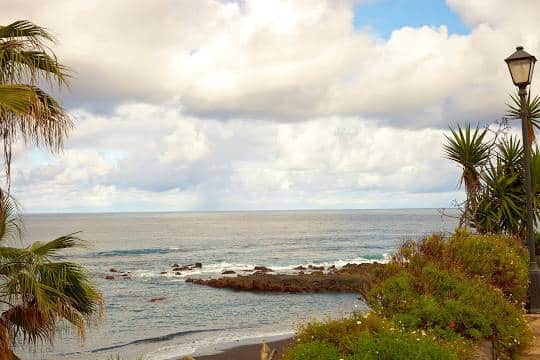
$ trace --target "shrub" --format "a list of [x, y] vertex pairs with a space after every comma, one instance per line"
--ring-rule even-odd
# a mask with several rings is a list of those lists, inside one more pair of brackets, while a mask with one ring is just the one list
[[286, 359], [295, 360], [336, 360], [340, 358], [339, 352], [336, 348], [331, 345], [324, 342], [314, 341], [316, 342], [298, 344], [292, 351], [285, 355]]
[[408, 330], [424, 329], [433, 330], [436, 335], [450, 341], [462, 336], [471, 340], [494, 339], [497, 349], [510, 353], [517, 351], [530, 340], [523, 309], [507, 301], [501, 291], [487, 284], [478, 278], [471, 279], [457, 271], [439, 269], [429, 265], [417, 272], [405, 269], [387, 278], [371, 291], [369, 302], [373, 309], [402, 325]]
[[522, 303], [526, 300], [528, 284], [528, 253], [517, 238], [501, 235], [474, 235], [463, 232], [456, 232], [455, 236], [450, 237], [448, 245], [448, 253], [461, 267], [465, 273], [483, 278], [489, 283], [502, 290], [508, 298]]
[[[436, 338], [433, 333], [429, 332], [408, 333], [390, 321], [383, 318], [374, 313], [371, 313], [363, 316], [359, 314], [343, 319], [323, 322], [315, 322], [308, 324], [302, 328], [297, 337], [298, 344], [284, 355], [284, 360], [317, 359], [344, 359], [348, 360], [367, 359], [454, 359], [465, 358], [469, 353], [467, 343], [459, 342], [452, 343]], [[328, 357], [315, 357], [316, 351], [325, 351]]]
[[371, 333], [366, 331], [361, 333], [351, 344], [352, 355], [346, 357], [346, 359], [355, 360], [364, 360], [373, 359], [388, 360], [401, 359], [406, 360], [410, 359], [427, 360], [459, 360], [458, 353], [442, 346], [434, 341], [433, 339], [419, 333], [413, 334], [400, 331], [391, 331], [383, 330], [383, 331]]
[[462, 230], [458, 231], [446, 240], [441, 234], [431, 235], [418, 242], [411, 241], [402, 245], [387, 268], [379, 272], [379, 278], [383, 279], [399, 272], [404, 268], [412, 272], [417, 272], [430, 265], [449, 270], [459, 270], [471, 277], [477, 277], [502, 290], [505, 295], [509, 300], [521, 303], [525, 303], [528, 284], [528, 258], [526, 249], [521, 245], [518, 239], [509, 236], [499, 235], [475, 235]]

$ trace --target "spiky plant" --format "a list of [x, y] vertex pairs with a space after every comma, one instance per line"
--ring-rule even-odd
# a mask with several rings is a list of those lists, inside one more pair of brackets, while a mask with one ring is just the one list
[[36, 344], [42, 342], [52, 342], [60, 325], [70, 325], [75, 328], [79, 336], [84, 337], [86, 326], [90, 320], [100, 317], [103, 303], [102, 296], [90, 279], [88, 273], [78, 264], [63, 260], [60, 256], [63, 250], [80, 246], [82, 242], [74, 233], [46, 242], [36, 242], [24, 248], [9, 246], [15, 242], [22, 243], [21, 220], [17, 212], [17, 207], [12, 198], [0, 189], [0, 355], [0, 359], [18, 359], [14, 352], [14, 343]]
[[58, 151], [62, 148], [64, 139], [72, 126], [72, 120], [58, 101], [39, 87], [40, 83], [44, 83], [50, 88], [60, 88], [68, 85], [69, 72], [68, 68], [59, 63], [55, 55], [48, 47], [47, 43], [54, 43], [54, 38], [47, 30], [28, 21], [20, 20], [5, 26], [0, 26], [0, 134], [3, 144], [3, 153], [7, 186], [9, 191], [11, 163], [12, 145], [19, 138], [27, 142], [37, 145], [42, 145], [54, 152]]
[[485, 137], [487, 133], [487, 129], [482, 129], [478, 126], [472, 131], [470, 125], [466, 125], [465, 129], [457, 126], [457, 130], [450, 128], [451, 136], [445, 135], [447, 142], [443, 145], [443, 149], [445, 157], [457, 163], [462, 169], [462, 175], [460, 181], [465, 187], [467, 197], [465, 213], [473, 213], [476, 211], [477, 195], [477, 190], [480, 184], [480, 169], [489, 161], [490, 149], [490, 145], [484, 142]]
[[[536, 140], [534, 128], [540, 129], [540, 96], [537, 95], [531, 98], [530, 91], [526, 99], [527, 121], [527, 129], [529, 137], [530, 145]], [[507, 106], [506, 116], [513, 119], [521, 119], [521, 98], [517, 95], [510, 95], [511, 101]]]
[[500, 160], [498, 160], [486, 167], [486, 171], [482, 175], [482, 186], [479, 195], [478, 207], [474, 222], [478, 231], [482, 233], [492, 233], [503, 232], [511, 234], [517, 234], [521, 232], [523, 227], [523, 213], [525, 202], [523, 187], [519, 172], [509, 171], [505, 163]]

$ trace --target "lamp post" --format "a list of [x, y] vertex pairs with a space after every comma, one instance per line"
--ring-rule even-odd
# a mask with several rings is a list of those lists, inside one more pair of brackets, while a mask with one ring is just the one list
[[540, 270], [536, 262], [532, 200], [532, 189], [530, 159], [530, 144], [528, 127], [527, 90], [527, 86], [531, 83], [534, 66], [536, 58], [524, 51], [522, 46], [519, 46], [514, 53], [505, 59], [512, 78], [513, 83], [519, 88], [519, 94], [521, 106], [522, 134], [523, 138], [524, 159], [526, 194], [526, 219], [527, 241], [530, 259], [529, 270], [529, 313], [540, 313]]

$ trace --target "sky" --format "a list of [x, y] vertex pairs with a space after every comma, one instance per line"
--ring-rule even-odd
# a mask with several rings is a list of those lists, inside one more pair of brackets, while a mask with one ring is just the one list
[[143, 1], [1, 0], [0, 23], [6, 24], [18, 19], [28, 19], [51, 30], [59, 41], [52, 47], [60, 60], [74, 71], [70, 89], [56, 94], [76, 122], [62, 154], [52, 155], [19, 142], [14, 150], [12, 192], [26, 212], [186, 211], [227, 210], [405, 208], [448, 207], [465, 196], [459, 186], [460, 169], [442, 157], [441, 143], [450, 125], [469, 123], [487, 125], [504, 115], [505, 102], [514, 90], [504, 60], [518, 44], [539, 55], [540, 35], [534, 15], [540, 12], [539, 1], [475, 0], [289, 0], [173, 0]]

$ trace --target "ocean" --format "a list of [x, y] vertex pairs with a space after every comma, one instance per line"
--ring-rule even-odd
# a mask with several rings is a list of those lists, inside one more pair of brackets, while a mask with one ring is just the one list
[[[88, 241], [88, 246], [70, 253], [69, 258], [84, 265], [89, 271], [104, 295], [106, 303], [104, 319], [89, 328], [84, 343], [66, 328], [52, 345], [17, 349], [24, 359], [105, 359], [117, 353], [127, 360], [140, 356], [144, 359], [160, 360], [175, 359], [182, 355], [210, 353], [220, 349], [261, 339], [276, 339], [290, 336], [300, 324], [312, 320], [340, 316], [367, 308], [354, 294], [306, 294], [250, 293], [211, 288], [184, 282], [187, 276], [218, 277], [223, 270], [251, 269], [256, 265], [263, 265], [285, 274], [298, 265], [331, 265], [342, 266], [347, 263], [384, 262], [403, 241], [421, 237], [432, 232], [450, 232], [457, 226], [455, 218], [442, 217], [436, 209], [415, 209], [411, 210], [370, 210], [302, 211], [138, 213], [32, 215], [24, 216], [26, 241], [48, 240], [80, 230], [79, 236]], [[176, 275], [170, 270], [173, 264], [188, 264], [202, 262], [202, 268]], [[111, 268], [131, 273], [129, 279], [105, 280]], [[163, 297], [164, 301], [150, 302], [154, 297]]]

